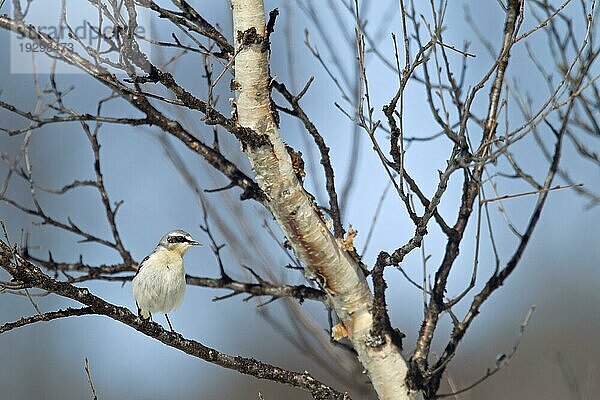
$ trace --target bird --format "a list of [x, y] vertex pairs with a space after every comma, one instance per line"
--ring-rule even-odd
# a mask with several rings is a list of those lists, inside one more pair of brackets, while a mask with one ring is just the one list
[[182, 230], [174, 230], [164, 235], [154, 250], [141, 262], [132, 282], [132, 289], [138, 312], [138, 316], [145, 321], [151, 320], [153, 313], [163, 313], [169, 325], [170, 331], [175, 332], [167, 314], [179, 306], [182, 302], [185, 294], [186, 284], [183, 257], [187, 250], [192, 246], [202, 245], [192, 238], [190, 234]]

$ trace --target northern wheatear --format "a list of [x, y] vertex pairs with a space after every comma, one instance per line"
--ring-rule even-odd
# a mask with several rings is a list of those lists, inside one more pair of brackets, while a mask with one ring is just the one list
[[137, 272], [132, 282], [133, 295], [138, 309], [138, 315], [145, 320], [151, 320], [152, 313], [159, 312], [164, 314], [171, 330], [174, 331], [167, 314], [181, 304], [185, 294], [186, 284], [183, 257], [186, 251], [192, 246], [201, 244], [192, 238], [190, 234], [182, 230], [174, 230], [163, 236], [153, 252], [146, 257], [140, 264]]

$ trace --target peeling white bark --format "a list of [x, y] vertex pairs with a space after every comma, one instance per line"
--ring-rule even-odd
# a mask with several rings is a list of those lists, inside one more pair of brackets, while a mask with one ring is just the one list
[[312, 274], [320, 280], [330, 297], [332, 306], [348, 332], [348, 336], [380, 399], [416, 399], [422, 397], [417, 393], [409, 393], [405, 383], [407, 365], [400, 352], [387, 337], [386, 344], [376, 347], [369, 346], [370, 338], [369, 333], [373, 319], [370, 309], [373, 297], [363, 273], [357, 263], [340, 247], [315, 209], [295, 175], [291, 160], [271, 115], [269, 86], [268, 55], [261, 43], [241, 45], [240, 38], [253, 27], [260, 38], [266, 38], [264, 7], [262, 0], [232, 0], [235, 49], [237, 55], [235, 60], [236, 102], [238, 120], [240, 124], [268, 137], [273, 146], [250, 147], [246, 150], [259, 185], [268, 197], [268, 205], [298, 257]]

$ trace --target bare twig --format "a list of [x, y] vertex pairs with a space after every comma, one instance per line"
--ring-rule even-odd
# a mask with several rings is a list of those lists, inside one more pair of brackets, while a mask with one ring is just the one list
[[92, 400], [98, 400], [97, 394], [92, 380], [91, 375], [89, 368], [89, 363], [87, 358], [86, 356], [84, 363], [84, 367], [87, 379], [88, 385], [89, 385], [92, 396]]

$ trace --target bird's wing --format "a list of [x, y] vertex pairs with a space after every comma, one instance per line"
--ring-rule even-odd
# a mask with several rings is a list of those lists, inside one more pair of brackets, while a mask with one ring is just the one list
[[135, 275], [134, 276], [134, 277], [138, 275], [145, 262], [150, 258], [150, 255], [149, 255], [145, 257], [139, 265]]

